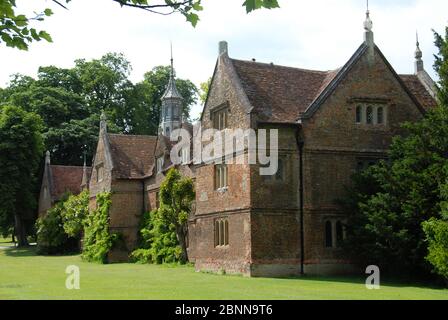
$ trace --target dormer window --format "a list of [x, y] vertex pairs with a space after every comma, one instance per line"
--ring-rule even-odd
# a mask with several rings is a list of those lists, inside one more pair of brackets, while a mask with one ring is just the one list
[[164, 157], [159, 157], [157, 160], [157, 171], [158, 175], [160, 173], [162, 173], [164, 164]]

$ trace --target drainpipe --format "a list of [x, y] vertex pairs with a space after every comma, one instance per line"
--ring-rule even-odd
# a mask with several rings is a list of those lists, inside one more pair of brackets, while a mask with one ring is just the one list
[[299, 126], [297, 130], [296, 139], [299, 155], [299, 199], [300, 229], [300, 240], [301, 262], [300, 271], [301, 275], [305, 275], [304, 268], [305, 255], [304, 236], [304, 189], [303, 166], [303, 157], [304, 141], [301, 139], [300, 134], [301, 127]]

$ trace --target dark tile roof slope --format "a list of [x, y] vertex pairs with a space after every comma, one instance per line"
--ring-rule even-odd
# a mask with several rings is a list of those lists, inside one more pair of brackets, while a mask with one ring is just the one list
[[416, 75], [400, 75], [401, 80], [402, 79], [406, 86], [419, 102], [425, 109], [429, 109], [435, 107], [437, 104], [436, 100], [432, 96], [424, 86]]
[[[75, 195], [81, 193], [81, 186], [83, 174], [83, 166], [67, 166], [51, 165], [51, 176], [52, 182], [51, 195], [54, 200], [58, 200], [65, 194], [63, 193], [69, 192]], [[87, 170], [88, 177], [90, 177], [91, 169], [89, 166]]]
[[126, 179], [135, 179], [142, 178], [151, 172], [154, 162], [154, 153], [157, 140], [157, 137], [153, 136], [145, 136], [125, 135], [109, 134], [109, 140], [111, 149], [111, 153], [117, 178]]
[[339, 70], [333, 71], [317, 71], [294, 68], [254, 62], [244, 61], [232, 59], [236, 72], [248, 97], [250, 102], [259, 116], [261, 121], [277, 122], [282, 123], [291, 122], [295, 122], [300, 116], [328, 85], [337, 74]]

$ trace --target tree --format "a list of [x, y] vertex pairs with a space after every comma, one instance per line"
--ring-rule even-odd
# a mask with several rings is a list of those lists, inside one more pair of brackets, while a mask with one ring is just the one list
[[349, 190], [349, 196], [344, 202], [346, 210], [349, 214], [346, 247], [351, 255], [363, 263], [380, 265], [383, 270], [388, 270], [398, 274], [411, 274], [428, 275], [431, 268], [427, 261], [436, 263], [436, 270], [447, 270], [440, 266], [440, 261], [445, 261], [439, 254], [446, 243], [441, 242], [446, 232], [446, 212], [448, 169], [448, 106], [446, 98], [448, 79], [447, 67], [448, 61], [447, 40], [436, 34], [436, 44], [439, 48], [439, 54], [436, 61], [436, 69], [440, 74], [439, 106], [427, 112], [422, 120], [415, 123], [408, 123], [403, 126], [407, 132], [404, 136], [395, 138], [391, 146], [388, 161], [372, 167], [355, 177], [353, 188]]
[[[83, 153], [87, 152], [88, 160], [92, 159], [98, 136], [100, 115], [103, 109], [108, 117], [108, 130], [112, 133], [156, 135], [158, 131], [161, 103], [161, 99], [169, 79], [169, 67], [161, 66], [155, 68], [146, 74], [143, 81], [135, 85], [128, 79], [131, 68], [129, 61], [121, 54], [115, 53], [109, 53], [98, 59], [88, 60], [76, 60], [74, 68], [68, 69], [59, 68], [54, 66], [40, 67], [37, 79], [20, 75], [13, 75], [10, 85], [6, 88], [0, 91], [0, 105], [16, 105], [27, 111], [40, 115], [44, 123], [43, 135], [46, 149], [52, 151], [52, 160], [54, 164], [71, 165], [83, 165]], [[176, 79], [177, 86], [184, 98], [184, 115], [188, 118], [191, 105], [197, 102], [197, 89], [191, 81], [182, 79]]]
[[[133, 95], [135, 103], [133, 103], [134, 114], [131, 120], [132, 128], [132, 133], [137, 134], [149, 134], [153, 135], [157, 134], [160, 121], [161, 99], [166, 89], [169, 80], [171, 69], [167, 66], [158, 66], [144, 74], [144, 80], [136, 85], [135, 90]], [[194, 84], [189, 80], [185, 79], [176, 79], [176, 85], [183, 98], [183, 108], [182, 113], [187, 120], [190, 115], [190, 107], [197, 102], [197, 96], [198, 90]]]
[[208, 96], [209, 91], [212, 79], [210, 78], [205, 82], [201, 83], [200, 86], [199, 96], [202, 103], [203, 104], [205, 104], [206, 100]]
[[186, 263], [188, 260], [187, 246], [186, 239], [188, 230], [187, 225], [188, 218], [191, 211], [191, 207], [192, 203], [195, 198], [195, 194], [193, 182], [190, 178], [183, 178], [177, 169], [170, 169], [160, 188], [160, 206], [159, 213], [161, 218], [165, 223], [165, 225], [173, 225], [176, 232], [177, 239], [182, 250], [181, 263]]
[[[31, 27], [32, 21], [43, 21], [45, 17], [51, 16], [54, 12], [49, 8], [45, 9], [42, 13], [37, 13], [33, 16], [27, 16], [23, 14], [18, 14], [15, 12], [17, 8], [16, 0], [0, 0], [0, 43], [4, 43], [8, 46], [23, 50], [27, 50], [30, 43], [44, 39], [49, 42], [52, 42], [51, 36], [45, 31], [39, 31]], [[186, 19], [189, 22], [195, 27], [199, 21], [199, 17], [198, 13], [204, 9], [201, 4], [202, 0], [161, 0], [157, 1], [143, 0], [111, 0], [117, 3], [122, 7], [131, 7], [162, 15], [170, 15], [174, 13], [182, 14]], [[261, 8], [271, 9], [280, 7], [277, 0], [245, 0], [243, 5], [248, 13]], [[68, 9], [64, 3], [68, 3], [73, 0], [52, 0], [53, 3], [66, 9]]]
[[0, 201], [0, 221], [4, 221], [8, 224], [14, 220], [14, 225], [19, 247], [27, 245], [26, 230], [28, 220], [32, 220], [36, 206], [35, 193], [37, 176], [36, 175], [37, 169], [43, 154], [42, 121], [39, 116], [34, 113], [27, 112], [17, 107], [11, 106], [4, 106], [0, 111]]

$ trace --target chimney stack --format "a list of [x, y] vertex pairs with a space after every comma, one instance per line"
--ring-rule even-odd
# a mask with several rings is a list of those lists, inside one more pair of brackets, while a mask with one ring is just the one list
[[219, 44], [219, 55], [226, 54], [228, 54], [228, 43], [225, 41], [220, 41]]

